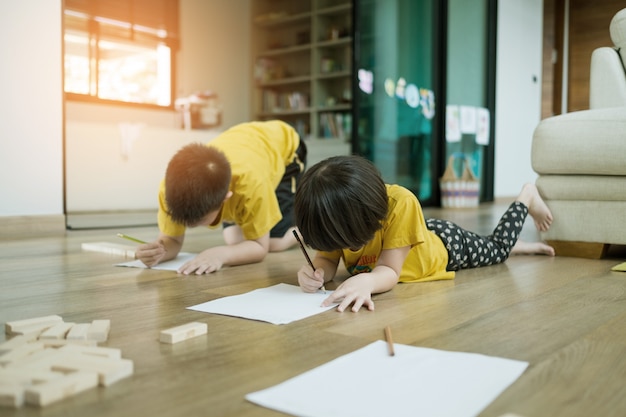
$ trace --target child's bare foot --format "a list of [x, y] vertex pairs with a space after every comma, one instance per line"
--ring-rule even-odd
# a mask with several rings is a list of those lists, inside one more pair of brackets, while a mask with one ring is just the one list
[[523, 187], [521, 192], [517, 199], [519, 201], [525, 204], [529, 208], [529, 213], [533, 219], [537, 230], [544, 232], [548, 230], [553, 220], [552, 213], [539, 194], [538, 190], [534, 184], [527, 183]]
[[555, 252], [554, 248], [542, 242], [529, 242], [518, 240], [514, 246], [511, 251], [511, 255], [533, 255], [537, 254], [551, 256], [555, 256]]

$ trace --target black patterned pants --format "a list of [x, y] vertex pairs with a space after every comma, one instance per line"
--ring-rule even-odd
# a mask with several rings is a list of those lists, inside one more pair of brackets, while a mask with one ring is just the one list
[[450, 221], [435, 219], [426, 219], [426, 227], [441, 238], [449, 254], [448, 272], [463, 269], [492, 265], [504, 262], [510, 254], [512, 248], [516, 244], [528, 213], [528, 208], [522, 203], [517, 201], [512, 203], [502, 217], [491, 235], [487, 236], [482, 236], [470, 231], [465, 230]]

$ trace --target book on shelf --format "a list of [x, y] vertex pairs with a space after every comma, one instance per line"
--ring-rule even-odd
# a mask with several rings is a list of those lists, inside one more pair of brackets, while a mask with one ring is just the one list
[[323, 138], [335, 138], [343, 140], [350, 138], [352, 126], [352, 115], [348, 112], [326, 112], [320, 114], [319, 122], [320, 130], [320, 136]]
[[279, 92], [275, 90], [265, 89], [262, 94], [262, 108], [263, 112], [274, 112], [300, 110], [306, 110], [309, 106], [309, 98], [307, 94], [298, 91], [290, 92]]

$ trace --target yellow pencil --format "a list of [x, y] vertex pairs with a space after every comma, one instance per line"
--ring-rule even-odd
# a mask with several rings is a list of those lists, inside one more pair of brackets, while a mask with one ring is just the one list
[[140, 244], [145, 244], [146, 242], [136, 238], [120, 233], [116, 233], [118, 237], [126, 239]]

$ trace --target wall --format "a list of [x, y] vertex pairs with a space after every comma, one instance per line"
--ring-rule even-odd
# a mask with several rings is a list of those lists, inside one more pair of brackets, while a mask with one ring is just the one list
[[0, 89], [2, 96], [0, 103], [0, 118], [2, 122], [2, 139], [0, 143], [0, 219], [16, 216], [39, 216], [54, 221], [58, 226], [63, 223], [63, 121], [62, 82], [61, 0], [0, 1], [0, 50], [2, 54], [2, 64], [0, 68]]
[[67, 148], [67, 169], [66, 182], [68, 214], [95, 211], [149, 210], [158, 208], [157, 193], [159, 184], [164, 175], [167, 164], [172, 155], [181, 147], [192, 142], [207, 143], [219, 132], [210, 130], [188, 130], [159, 127], [142, 124], [121, 124], [82, 122], [68, 122], [66, 126]]
[[536, 173], [532, 170], [530, 157], [533, 132], [540, 120], [541, 104], [542, 44], [542, 26], [543, 4], [542, 0], [499, 0], [498, 5], [498, 25], [496, 77], [495, 177], [494, 192], [495, 197], [509, 197], [516, 196], [525, 182], [534, 182], [537, 177]]

